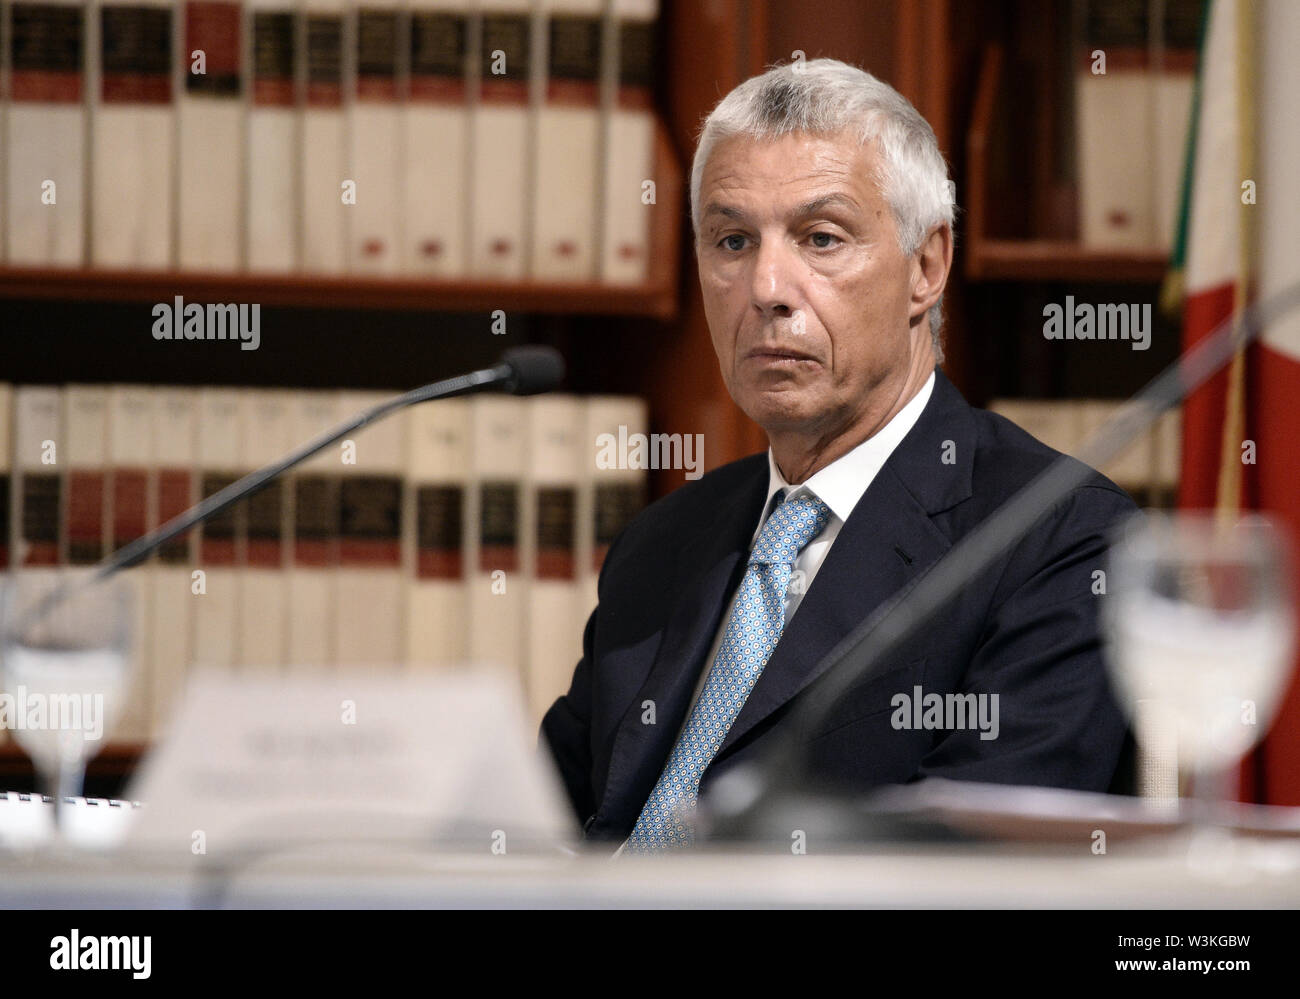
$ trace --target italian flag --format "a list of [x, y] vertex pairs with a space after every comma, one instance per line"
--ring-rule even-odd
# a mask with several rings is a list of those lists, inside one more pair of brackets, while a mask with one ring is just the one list
[[[1269, 296], [1300, 279], [1300, 27], [1300, 3], [1295, 0], [1210, 0], [1204, 25], [1194, 111], [1183, 186], [1182, 216], [1168, 291], [1183, 293], [1183, 348], [1189, 348], [1253, 300]], [[1300, 314], [1291, 313], [1273, 324], [1225, 370], [1187, 399], [1184, 408], [1180, 506], [1232, 512], [1250, 508], [1269, 512], [1286, 524], [1294, 539], [1300, 539]], [[1299, 663], [1266, 739], [1242, 767], [1242, 800], [1300, 806], [1300, 667]]]

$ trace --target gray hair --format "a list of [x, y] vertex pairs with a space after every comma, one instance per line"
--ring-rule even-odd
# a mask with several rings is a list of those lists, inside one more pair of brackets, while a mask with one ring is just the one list
[[[795, 131], [824, 136], [855, 128], [860, 142], [875, 141], [879, 156], [876, 181], [895, 218], [901, 252], [910, 258], [935, 226], [945, 223], [951, 231], [956, 207], [947, 168], [931, 126], [903, 95], [867, 72], [837, 60], [823, 58], [775, 66], [739, 85], [722, 99], [704, 122], [693, 160], [690, 185], [692, 223], [698, 240], [700, 220], [700, 187], [705, 166], [717, 142], [736, 136], [772, 139]], [[941, 299], [929, 310], [928, 317], [936, 361], [943, 360], [940, 335], [943, 320]]]

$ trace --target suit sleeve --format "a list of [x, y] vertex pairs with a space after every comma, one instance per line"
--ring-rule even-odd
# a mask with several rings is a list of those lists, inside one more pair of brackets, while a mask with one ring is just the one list
[[[538, 743], [548, 748], [580, 825], [595, 812], [598, 805], [592, 783], [591, 721], [593, 700], [592, 675], [600, 613], [599, 605], [589, 617], [584, 631], [582, 656], [576, 667], [568, 692], [556, 700], [542, 720]], [[627, 534], [625, 530], [614, 539], [602, 565], [598, 581], [598, 600], [603, 598], [605, 577], [614, 561], [621, 542]]]
[[1115, 779], [1127, 733], [1126, 720], [1111, 690], [1103, 655], [1098, 611], [1106, 595], [1097, 591], [1111, 529], [1136, 507], [1127, 495], [1111, 487], [1087, 486], [1073, 493], [1012, 555], [997, 586], [987, 626], [967, 670], [961, 693], [986, 694], [990, 708], [996, 703], [997, 726], [982, 732], [973, 727], [946, 733], [923, 759], [915, 778], [938, 777], [975, 781], [1106, 791]]
[[576, 667], [568, 692], [556, 700], [543, 718], [539, 742], [548, 747], [578, 820], [581, 825], [596, 809], [591, 781], [592, 761], [590, 734], [592, 694], [591, 685], [591, 666], [598, 613], [598, 607], [589, 617], [584, 633], [582, 657]]

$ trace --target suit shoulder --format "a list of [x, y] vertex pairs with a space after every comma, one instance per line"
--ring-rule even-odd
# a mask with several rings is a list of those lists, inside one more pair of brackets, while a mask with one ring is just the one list
[[[977, 424], [978, 456], [975, 471], [975, 493], [997, 498], [999, 503], [1029, 483], [1063, 454], [1044, 443], [1007, 418], [989, 411], [972, 407], [971, 411]], [[1094, 468], [1085, 465], [1088, 475], [1074, 491], [1075, 495], [1083, 491], [1107, 494], [1106, 499], [1119, 507], [1135, 508], [1136, 504], [1125, 490]], [[1073, 457], [1065, 456], [1068, 461], [1076, 461]]]

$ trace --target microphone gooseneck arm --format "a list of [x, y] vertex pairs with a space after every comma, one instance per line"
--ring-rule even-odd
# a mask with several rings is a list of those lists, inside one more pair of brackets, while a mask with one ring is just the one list
[[146, 534], [122, 547], [98, 564], [91, 578], [96, 581], [137, 564], [170, 540], [212, 517], [233, 504], [255, 493], [273, 480], [335, 442], [398, 409], [436, 398], [447, 398], [468, 393], [503, 381], [498, 366], [428, 384], [373, 406], [298, 448], [282, 458], [242, 477]]
[[564, 361], [554, 349], [534, 346], [509, 349], [497, 365], [424, 385], [369, 408], [276, 461], [246, 475], [121, 548], [96, 565], [90, 575], [76, 582], [57, 587], [32, 609], [32, 620], [38, 620], [82, 586], [94, 585], [121, 570], [137, 565], [165, 543], [260, 490], [273, 480], [340, 439], [400, 409], [426, 401], [453, 397], [493, 388], [524, 396], [552, 390], [563, 378]]

